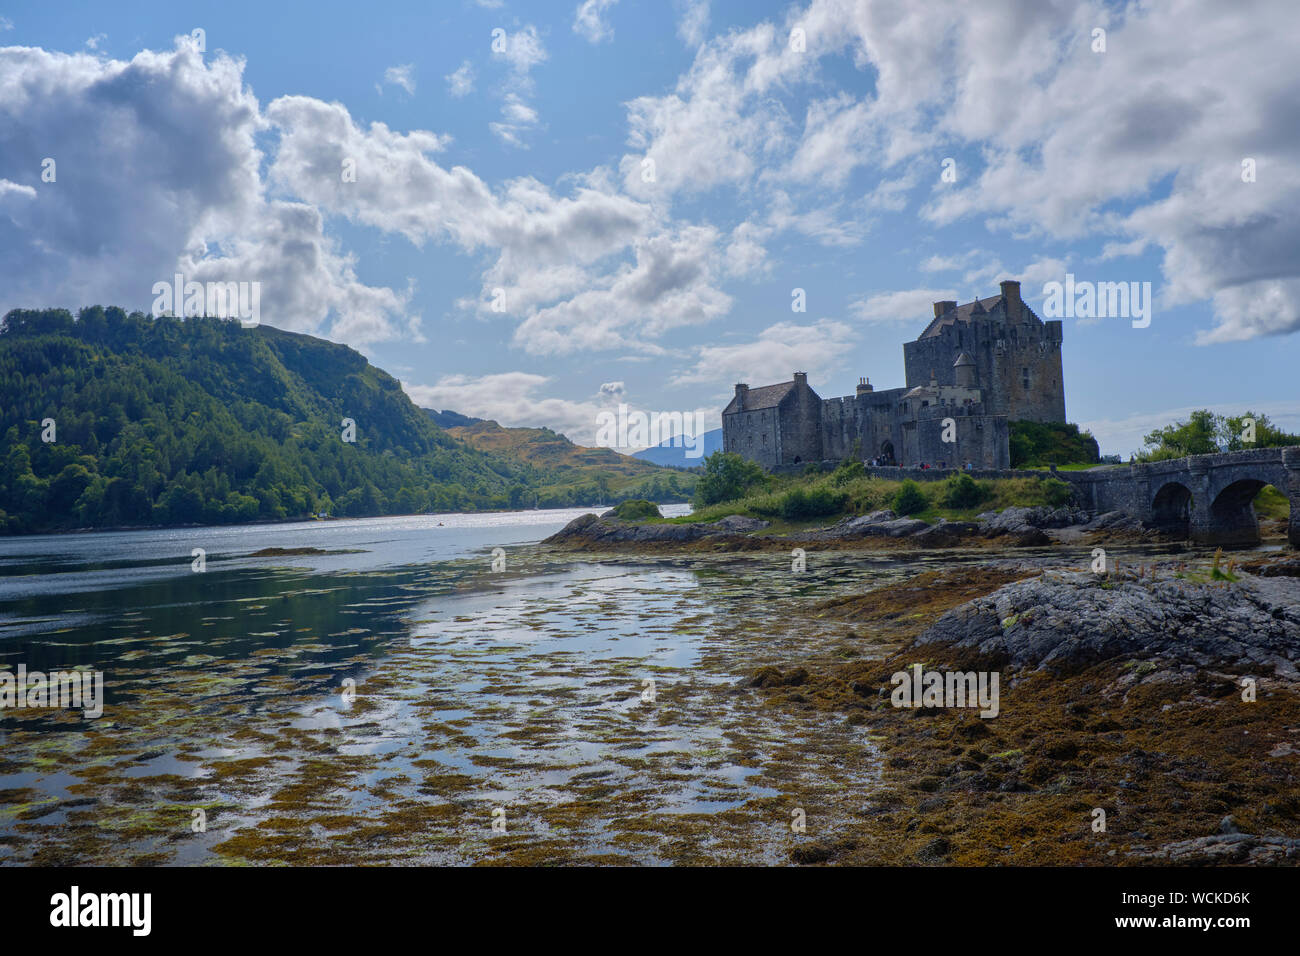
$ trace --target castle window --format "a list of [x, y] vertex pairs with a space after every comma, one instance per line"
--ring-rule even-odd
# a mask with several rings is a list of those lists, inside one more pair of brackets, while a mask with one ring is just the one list
[[1030, 390], [1030, 374], [1028, 366], [1027, 367], [1022, 368], [1022, 374], [1023, 386], [1025, 390]]

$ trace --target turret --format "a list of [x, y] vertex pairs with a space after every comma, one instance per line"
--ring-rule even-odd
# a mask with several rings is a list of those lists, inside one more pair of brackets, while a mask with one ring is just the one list
[[955, 384], [959, 387], [966, 387], [971, 388], [976, 387], [976, 377], [977, 369], [975, 361], [969, 352], [961, 351], [953, 363]]

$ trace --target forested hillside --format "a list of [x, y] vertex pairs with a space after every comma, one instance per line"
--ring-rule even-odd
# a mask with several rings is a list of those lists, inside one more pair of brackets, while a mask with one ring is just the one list
[[[611, 502], [632, 499], [647, 499], [659, 502], [682, 502], [690, 500], [698, 476], [640, 460], [635, 456], [624, 455], [608, 448], [592, 448], [576, 445], [564, 436], [548, 428], [504, 427], [493, 421], [466, 418], [453, 412], [425, 410], [447, 428], [448, 433], [479, 450], [535, 466], [545, 474], [549, 483], [537, 489], [542, 501], [564, 496], [566, 488], [594, 485], [600, 501]], [[446, 424], [463, 418], [466, 424]]]
[[[73, 317], [67, 310], [11, 311], [0, 325], [0, 530], [12, 533], [80, 527], [234, 522], [282, 519], [318, 513], [358, 516], [533, 505], [553, 478], [544, 469], [472, 448], [449, 435], [407, 397], [397, 381], [348, 347], [264, 326], [246, 330], [236, 322], [204, 318], [155, 318], [114, 308], [92, 307]], [[592, 486], [566, 489], [574, 504], [586, 492], [594, 503], [600, 492]], [[343, 419], [355, 422], [354, 435], [346, 433]]]

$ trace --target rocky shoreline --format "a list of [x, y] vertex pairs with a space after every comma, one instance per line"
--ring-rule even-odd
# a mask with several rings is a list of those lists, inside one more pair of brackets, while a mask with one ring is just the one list
[[[1007, 568], [992, 576], [981, 570], [932, 575], [923, 589], [901, 584], [821, 607], [864, 631], [903, 617], [909, 622], [899, 648], [882, 660], [842, 663], [811, 661], [756, 672], [748, 684], [772, 706], [838, 713], [866, 728], [882, 750], [885, 788], [871, 797], [861, 838], [805, 850], [803, 862], [869, 863], [887, 851], [912, 864], [1223, 865], [1300, 865], [1300, 588], [1294, 559], [1277, 554], [1255, 559], [1253, 571], [1215, 574], [1216, 567], [1169, 563], [1112, 575]], [[917, 664], [947, 672], [996, 671], [1003, 676], [1000, 713], [989, 721], [957, 708], [900, 709], [890, 704], [891, 675]], [[957, 596], [918, 601], [917, 594], [937, 589]], [[984, 575], [986, 593], [967, 600]]]
[[1095, 514], [1077, 508], [1013, 507], [976, 516], [973, 521], [940, 520], [933, 524], [885, 510], [843, 519], [826, 527], [776, 533], [767, 520], [733, 514], [712, 522], [676, 523], [622, 520], [612, 513], [580, 515], [542, 544], [575, 550], [684, 548], [690, 550], [756, 550], [808, 545], [854, 548], [1044, 547], [1059, 543], [1088, 543], [1101, 536], [1113, 543], [1158, 540], [1160, 536], [1123, 512]]

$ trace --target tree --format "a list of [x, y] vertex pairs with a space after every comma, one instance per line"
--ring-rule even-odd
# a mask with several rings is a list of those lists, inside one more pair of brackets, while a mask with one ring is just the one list
[[704, 473], [698, 480], [693, 504], [698, 508], [743, 497], [753, 487], [766, 482], [766, 475], [758, 464], [737, 454], [718, 451], [707, 457], [704, 462]]
[[1149, 451], [1144, 452], [1142, 460], [1153, 461], [1219, 452], [1216, 440], [1218, 424], [1212, 411], [1201, 409], [1193, 412], [1187, 422], [1178, 422], [1150, 432], [1144, 439], [1144, 444]]
[[893, 510], [900, 515], [911, 515], [923, 511], [929, 506], [929, 502], [924, 493], [916, 482], [911, 479], [905, 479], [894, 496], [892, 503]]
[[[1187, 421], [1175, 423], [1153, 431], [1144, 438], [1145, 449], [1137, 456], [1140, 461], [1155, 461], [1188, 456], [1256, 448], [1300, 445], [1300, 436], [1287, 433], [1272, 424], [1266, 415], [1249, 411], [1239, 416], [1218, 415], [1206, 408], [1193, 412]], [[1254, 441], [1249, 440], [1252, 430]]]

